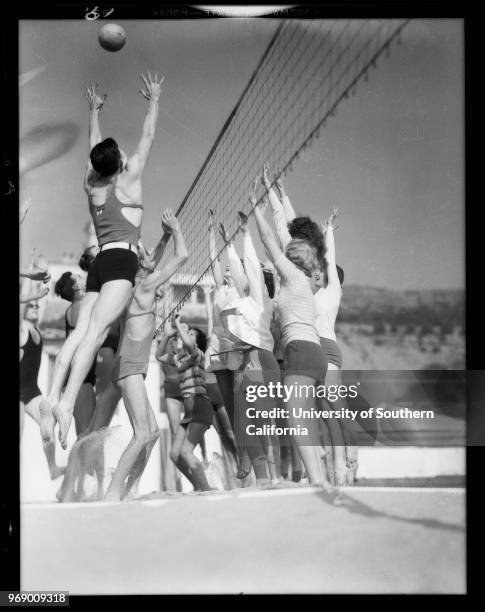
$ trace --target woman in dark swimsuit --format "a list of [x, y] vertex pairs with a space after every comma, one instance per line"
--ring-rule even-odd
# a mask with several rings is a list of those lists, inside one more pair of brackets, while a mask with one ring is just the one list
[[[40, 417], [39, 406], [42, 396], [37, 382], [41, 361], [43, 341], [38, 325], [39, 301], [31, 301], [26, 303], [20, 330], [20, 399], [21, 433], [23, 429], [23, 415], [24, 411], [40, 425]], [[55, 458], [55, 443], [51, 442], [42, 442], [49, 469], [51, 479], [54, 480], [63, 474], [64, 468], [57, 466]]]

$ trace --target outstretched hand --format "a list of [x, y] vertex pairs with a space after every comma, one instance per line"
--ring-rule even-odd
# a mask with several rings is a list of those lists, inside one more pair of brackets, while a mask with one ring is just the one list
[[139, 92], [145, 99], [149, 101], [153, 101], [157, 102], [161, 94], [161, 88], [165, 77], [163, 75], [159, 80], [157, 72], [153, 78], [149, 71], [148, 70], [146, 74], [142, 73], [141, 77], [144, 83], [145, 87], [144, 89], [140, 89]]
[[209, 209], [208, 214], [209, 219], [208, 220], [208, 225], [209, 229], [214, 229], [215, 225], [215, 210], [213, 209]]
[[244, 212], [240, 211], [238, 211], [238, 223], [240, 228], [243, 233], [247, 231], [248, 227], [248, 217]]
[[209, 275], [206, 274], [200, 281], [200, 285], [204, 292], [204, 294], [210, 294], [213, 290], [215, 288], [215, 284], [214, 282]]
[[90, 110], [94, 109], [98, 111], [101, 110], [107, 97], [107, 94], [102, 95], [104, 96], [99, 95], [97, 91], [98, 83], [90, 82], [89, 86], [84, 87], [86, 91], [85, 96], [89, 104]]
[[269, 166], [268, 162], [265, 162], [263, 166], [262, 175], [262, 182], [266, 189], [268, 190], [271, 188], [271, 184], [268, 177]]
[[253, 209], [256, 208], [257, 201], [256, 194], [257, 184], [258, 180], [256, 178], [251, 186], [249, 193], [249, 201]]
[[227, 231], [223, 223], [221, 222], [219, 227], [219, 231], [222, 238], [226, 245], [227, 244], [230, 242]]
[[163, 211], [161, 218], [162, 226], [167, 233], [172, 233], [180, 229], [179, 223], [177, 219], [170, 208]]
[[324, 236], [329, 228], [335, 231], [339, 226], [335, 224], [335, 221], [338, 214], [338, 209], [335, 207], [333, 207], [333, 211], [331, 215], [323, 222], [321, 224], [322, 231]]
[[281, 197], [282, 196], [284, 192], [284, 188], [281, 179], [282, 172], [283, 172], [281, 168], [278, 168], [276, 174], [275, 172], [274, 178], [275, 184], [280, 193]]

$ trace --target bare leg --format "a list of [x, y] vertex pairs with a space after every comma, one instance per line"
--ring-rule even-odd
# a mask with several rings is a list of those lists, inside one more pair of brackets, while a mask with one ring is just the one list
[[85, 382], [82, 386], [76, 399], [74, 410], [74, 416], [76, 432], [77, 436], [79, 437], [86, 432], [93, 415], [96, 405], [96, 398], [94, 390], [91, 384]]
[[[49, 469], [51, 480], [54, 480], [59, 477], [64, 473], [65, 469], [66, 468], [57, 466], [55, 458], [55, 444], [54, 439], [50, 440], [43, 440], [43, 448], [47, 461]], [[39, 407], [43, 397], [39, 395], [25, 405], [25, 410], [36, 422], [40, 428], [41, 420]]]
[[101, 347], [98, 352], [98, 360], [96, 370], [96, 390], [98, 395], [104, 391], [111, 383], [111, 375], [113, 368], [115, 358], [115, 354], [112, 348], [108, 347]]
[[197, 490], [205, 491], [212, 490], [208, 482], [202, 465], [193, 452], [197, 444], [199, 444], [207, 428], [206, 424], [198, 423], [189, 423], [186, 435], [182, 445], [180, 453], [188, 468], [193, 478], [198, 484]]
[[201, 450], [202, 457], [202, 461], [205, 469], [208, 467], [208, 463], [206, 449], [205, 440], [206, 439], [202, 438], [199, 443]]
[[[133, 428], [134, 434], [125, 450], [121, 456], [105, 497], [108, 501], [120, 501], [124, 491], [124, 483], [140, 454], [153, 440], [155, 434], [151, 427], [150, 413], [156, 423], [148, 398], [142, 373], [128, 376], [120, 381], [124, 403]], [[156, 434], [158, 437], [159, 433], [157, 426]]]
[[[307, 429], [310, 435], [306, 436], [291, 436], [297, 446], [301, 456], [310, 484], [324, 484], [326, 481], [320, 457], [320, 450], [318, 430], [318, 426], [314, 419], [295, 418], [291, 406], [288, 406], [290, 415], [287, 421], [289, 426], [294, 427], [298, 425]], [[296, 383], [297, 389], [301, 385], [315, 385], [315, 379], [310, 377], [298, 375], [285, 375], [283, 383], [289, 387]], [[298, 406], [305, 410], [309, 410], [315, 401], [312, 397], [298, 399]]]
[[289, 475], [289, 469], [291, 458], [291, 448], [282, 442], [285, 442], [282, 435], [282, 440], [280, 440], [281, 469], [281, 474], [284, 479], [287, 479]]
[[59, 441], [64, 449], [67, 445], [66, 441], [72, 418], [74, 405], [78, 392], [96, 354], [107, 335], [110, 326], [121, 314], [126, 305], [131, 294], [132, 284], [128, 281], [123, 279], [106, 282], [101, 288], [99, 297], [93, 307], [87, 331], [76, 351], [72, 360], [72, 368], [64, 394], [61, 399], [53, 408], [53, 415], [59, 423]]
[[109, 425], [118, 404], [121, 399], [121, 390], [110, 383], [101, 394], [97, 396], [96, 408], [88, 428], [88, 432], [93, 432]]
[[234, 372], [227, 370], [214, 371], [221, 394], [223, 398], [226, 411], [235, 439], [238, 457], [236, 461], [238, 468], [237, 478], [242, 479], [246, 477], [251, 472], [251, 464], [248, 452], [244, 445], [244, 440], [242, 440], [235, 426], [234, 378]]
[[322, 419], [319, 424], [320, 428], [321, 440], [324, 452], [324, 459], [323, 459], [328, 480], [332, 485], [336, 484], [335, 478], [335, 474], [334, 459], [332, 442], [330, 432], [326, 420]]
[[142, 451], [136, 461], [128, 477], [125, 489], [125, 496], [132, 492], [136, 493], [141, 477], [145, 469], [154, 446], [159, 439], [160, 435], [158, 424], [152, 411], [150, 411], [150, 423], [149, 425], [151, 434], [149, 443], [146, 446]]
[[181, 450], [186, 436], [186, 430], [184, 426], [180, 426], [175, 435], [170, 452], [170, 457], [173, 462], [181, 473], [186, 477], [193, 486], [194, 490], [198, 490], [198, 483], [181, 454]]
[[220, 436], [221, 442], [228, 452], [232, 454], [237, 464], [239, 456], [235, 438], [225, 406], [220, 406], [215, 412], [214, 426]]
[[300, 482], [302, 477], [302, 462], [300, 454], [298, 449], [296, 445], [292, 441], [290, 448], [290, 454], [292, 470], [292, 482]]
[[[357, 465], [357, 447], [350, 448], [348, 444], [352, 436], [350, 430], [346, 433], [345, 424], [345, 420], [338, 421], [333, 419], [328, 423], [334, 451], [334, 464], [336, 484], [339, 486], [352, 483], [354, 479]], [[327, 387], [331, 385], [337, 386], [341, 384], [341, 373], [339, 368], [332, 363], [329, 363], [325, 381]], [[343, 398], [339, 398], [331, 403], [333, 409], [340, 410], [344, 410], [349, 407]]]
[[62, 484], [56, 495], [57, 499], [61, 502], [70, 502], [75, 500], [75, 486], [76, 480], [81, 468], [79, 453], [79, 447], [83, 442], [82, 438], [76, 442], [70, 452], [66, 470]]
[[52, 441], [54, 437], [54, 433], [55, 421], [52, 412], [54, 407], [60, 399], [61, 391], [75, 352], [87, 331], [92, 310], [99, 294], [94, 292], [89, 292], [83, 299], [80, 306], [78, 321], [75, 328], [65, 341], [56, 359], [54, 371], [50, 391], [47, 398], [43, 399], [40, 405], [41, 424], [40, 426], [42, 439], [46, 441]]
[[180, 425], [181, 417], [183, 410], [183, 402], [174, 398], [166, 398], [166, 412], [169, 422], [172, 437], [172, 441]]

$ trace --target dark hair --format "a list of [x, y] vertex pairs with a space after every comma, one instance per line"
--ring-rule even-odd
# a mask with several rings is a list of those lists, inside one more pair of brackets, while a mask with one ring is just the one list
[[95, 254], [94, 256], [91, 251], [92, 247], [89, 247], [85, 249], [85, 250], [82, 254], [79, 260], [78, 264], [82, 271], [88, 272], [91, 265], [95, 258]]
[[63, 273], [56, 283], [54, 288], [55, 294], [68, 301], [72, 302], [74, 298], [74, 280], [70, 271], [68, 271]]
[[90, 153], [90, 157], [91, 163], [95, 171], [103, 177], [109, 177], [120, 169], [121, 155], [117, 144], [115, 140], [111, 138], [107, 138], [93, 147]]
[[326, 266], [325, 257], [326, 248], [323, 234], [317, 223], [307, 216], [302, 216], [294, 218], [288, 225], [288, 229], [290, 234], [293, 239], [301, 239], [305, 240], [315, 248], [317, 256], [323, 270]]
[[343, 285], [344, 279], [344, 270], [340, 266], [336, 265], [338, 275], [340, 283], [340, 285]]
[[263, 270], [263, 274], [265, 283], [270, 299], [273, 299], [275, 291], [274, 280], [273, 273], [269, 270]]
[[207, 348], [207, 336], [201, 329], [194, 327], [189, 328], [196, 332], [196, 344], [197, 346], [204, 354]]

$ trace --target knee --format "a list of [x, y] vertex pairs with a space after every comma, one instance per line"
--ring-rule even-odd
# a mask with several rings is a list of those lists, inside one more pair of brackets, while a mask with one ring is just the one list
[[191, 449], [183, 445], [180, 452], [180, 456], [187, 462], [192, 462], [194, 458], [194, 456]]
[[150, 444], [152, 440], [152, 436], [151, 432], [147, 429], [136, 433], [134, 437], [136, 445], [143, 448]]
[[155, 444], [158, 439], [159, 439], [160, 431], [158, 427], [152, 427], [152, 428], [149, 435], [150, 437], [150, 443]]

